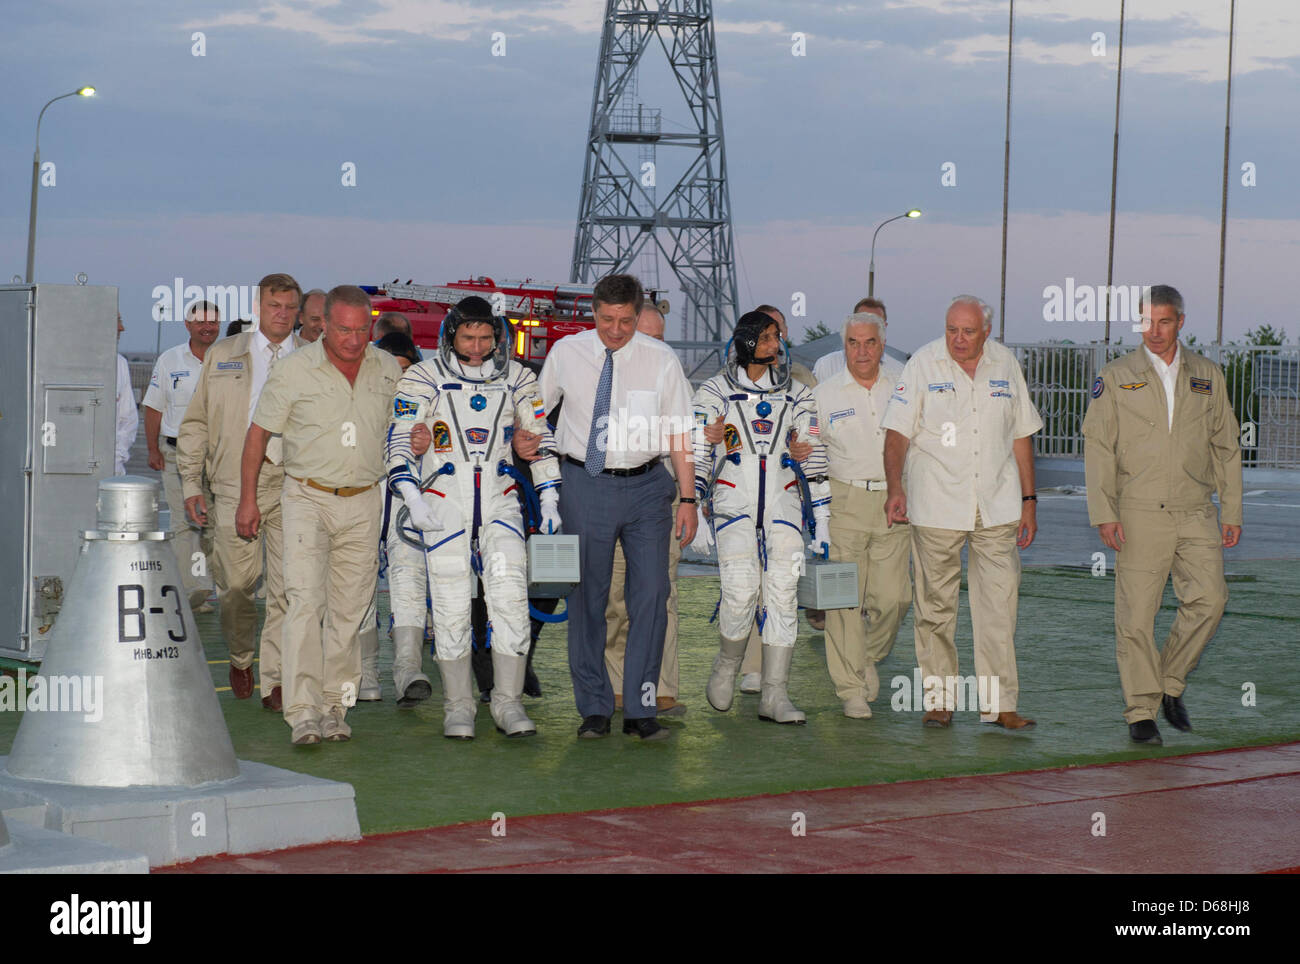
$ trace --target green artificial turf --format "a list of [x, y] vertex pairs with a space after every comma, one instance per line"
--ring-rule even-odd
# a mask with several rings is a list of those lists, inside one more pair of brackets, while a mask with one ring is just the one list
[[[352, 783], [364, 834], [537, 813], [565, 812], [1127, 760], [1300, 740], [1300, 659], [1300, 568], [1293, 562], [1233, 563], [1228, 612], [1184, 694], [1195, 730], [1184, 735], [1163, 724], [1164, 747], [1135, 747], [1128, 739], [1114, 654], [1112, 578], [1064, 568], [1027, 569], [1023, 574], [1017, 637], [1021, 713], [1039, 721], [1035, 729], [1012, 734], [979, 722], [975, 712], [958, 713], [950, 730], [922, 728], [919, 713], [891, 710], [891, 678], [902, 675], [910, 688], [914, 657], [910, 615], [901, 629], [892, 655], [880, 665], [881, 693], [871, 720], [845, 719], [825, 668], [824, 639], [802, 619], [789, 692], [808, 717], [807, 726], [779, 726], [756, 719], [757, 696], [738, 695], [730, 713], [709, 709], [702, 693], [717, 646], [716, 625], [708, 622], [717, 598], [717, 575], [684, 577], [679, 582], [681, 696], [690, 709], [684, 719], [668, 721], [673, 739], [649, 745], [621, 734], [621, 717], [615, 715], [612, 735], [602, 740], [576, 740], [577, 716], [568, 675], [563, 624], [545, 629], [536, 662], [545, 697], [524, 702], [540, 733], [533, 738], [507, 739], [496, 731], [485, 705], [479, 707], [477, 740], [465, 743], [442, 738], [440, 685], [434, 663], [426, 655], [426, 670], [435, 682], [434, 698], [412, 710], [396, 709], [390, 675], [391, 643], [380, 633], [384, 703], [361, 704], [349, 713], [354, 738], [348, 743], [294, 748], [282, 718], [262, 709], [258, 700], [234, 701], [228, 690], [218, 695], [239, 757]], [[216, 616], [203, 616], [200, 624], [217, 686], [226, 686], [225, 655]], [[962, 674], [973, 674], [969, 615], [963, 590], [957, 642]], [[19, 721], [19, 713], [0, 713], [0, 746], [8, 750]], [[1161, 643], [1177, 605], [1169, 588], [1156, 626]], [[1255, 689], [1255, 706], [1242, 705], [1245, 684]]]

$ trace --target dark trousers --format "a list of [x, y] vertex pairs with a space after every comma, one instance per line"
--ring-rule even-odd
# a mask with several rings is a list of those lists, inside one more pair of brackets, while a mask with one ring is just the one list
[[659, 677], [667, 621], [668, 571], [668, 543], [673, 525], [671, 509], [677, 485], [662, 464], [639, 476], [624, 478], [601, 474], [593, 478], [584, 469], [564, 461], [559, 503], [564, 533], [579, 536], [581, 582], [567, 598], [569, 662], [578, 714], [613, 716], [614, 696], [604, 659], [606, 636], [605, 611], [609, 593], [615, 543], [620, 541], [627, 564], [626, 601], [629, 623], [624, 671], [623, 700], [625, 719], [656, 716], [655, 690]]

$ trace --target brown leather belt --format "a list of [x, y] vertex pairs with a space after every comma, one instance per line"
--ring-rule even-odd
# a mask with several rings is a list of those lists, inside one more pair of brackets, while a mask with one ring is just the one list
[[330, 487], [322, 485], [310, 479], [306, 479], [290, 476], [300, 483], [317, 490], [322, 491], [341, 497], [350, 497], [358, 495], [373, 489], [378, 483], [377, 481], [366, 486], [360, 487]]

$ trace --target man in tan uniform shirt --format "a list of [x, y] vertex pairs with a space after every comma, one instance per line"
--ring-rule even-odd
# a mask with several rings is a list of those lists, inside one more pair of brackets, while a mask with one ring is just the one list
[[383, 442], [401, 369], [394, 357], [368, 343], [371, 320], [369, 296], [355, 286], [339, 286], [327, 293], [323, 336], [276, 366], [263, 391], [244, 445], [237, 527], [244, 537], [255, 536], [261, 522], [257, 482], [272, 434], [283, 433], [285, 479], [281, 503], [285, 545], [283, 561], [288, 608], [283, 630], [284, 716], [296, 745], [349, 740], [352, 731], [345, 721], [347, 708], [355, 704], [362, 675], [358, 631], [370, 600], [377, 566], [382, 490], [378, 484], [385, 475]]
[[257, 645], [256, 585], [263, 576], [263, 553], [265, 549], [266, 615], [260, 642], [260, 681], [263, 706], [276, 711], [281, 709], [280, 630], [285, 610], [281, 557], [282, 543], [279, 507], [283, 478], [279, 438], [274, 440], [267, 453], [268, 462], [259, 480], [258, 502], [264, 517], [256, 539], [244, 539], [237, 534], [235, 517], [240, 495], [240, 462], [245, 438], [260, 391], [272, 366], [303, 343], [291, 333], [299, 308], [300, 288], [288, 274], [271, 274], [259, 281], [259, 328], [216, 341], [206, 352], [197, 387], [185, 412], [177, 438], [177, 462], [187, 514], [201, 527], [211, 521], [203, 487], [205, 471], [213, 497], [213, 544], [217, 565], [210, 567], [217, 583], [222, 631], [230, 652], [230, 684], [235, 698], [247, 698], [253, 691], [252, 663]]
[[[1142, 743], [1162, 743], [1155, 719], [1157, 708], [1176, 729], [1190, 730], [1190, 722], [1181, 698], [1187, 678], [1217, 628], [1228, 598], [1221, 551], [1239, 543], [1242, 520], [1242, 478], [1238, 423], [1231, 407], [1222, 370], [1211, 361], [1180, 346], [1177, 335], [1184, 325], [1183, 298], [1172, 286], [1152, 286], [1143, 313], [1143, 347], [1105, 366], [1097, 377], [1083, 426], [1089, 519], [1105, 546], [1115, 551], [1115, 609], [1116, 649], [1131, 740]], [[1152, 626], [1171, 570], [1179, 608], [1163, 650], [1156, 651]], [[1217, 513], [1210, 496], [1217, 490], [1220, 505]]]
[[870, 702], [876, 699], [880, 687], [876, 664], [888, 655], [912, 599], [909, 573], [910, 533], [907, 524], [889, 525], [885, 516], [886, 486], [883, 456], [885, 432], [881, 424], [893, 387], [901, 374], [898, 368], [881, 364], [885, 348], [885, 323], [878, 314], [865, 312], [847, 317], [843, 328], [846, 368], [817, 384], [818, 431], [828, 455], [831, 496], [831, 561], [857, 563], [860, 607], [828, 611], [825, 645], [828, 669], [847, 718], [870, 718]]

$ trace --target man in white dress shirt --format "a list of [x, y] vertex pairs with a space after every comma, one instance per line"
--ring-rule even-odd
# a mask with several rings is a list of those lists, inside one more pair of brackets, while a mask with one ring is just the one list
[[[114, 475], [120, 476], [125, 474], [125, 468], [131, 446], [138, 431], [139, 419], [138, 410], [131, 385], [129, 365], [124, 357], [119, 353], [116, 357], [116, 365], [115, 410], [116, 414]], [[124, 329], [120, 314], [117, 318], [117, 335], [119, 339]]]
[[1029, 548], [1037, 531], [1032, 436], [1043, 423], [1029, 396], [1021, 368], [1010, 350], [988, 339], [993, 311], [980, 299], [965, 295], [955, 298], [946, 314], [944, 337], [924, 345], [908, 361], [885, 410], [885, 469], [888, 493], [885, 511], [891, 524], [910, 521], [913, 553], [915, 649], [925, 688], [923, 725], [949, 727], [956, 701], [958, 662], [955, 640], [963, 544], [968, 546], [969, 596], [973, 628], [977, 694], [964, 687], [962, 696], [978, 700], [982, 721], [1015, 730], [1035, 723], [1017, 714], [1018, 682], [1014, 643], [1020, 574], [1019, 549]]
[[[170, 529], [181, 575], [192, 610], [198, 611], [204, 604], [211, 587], [211, 579], [206, 573], [213, 560], [210, 527], [195, 529], [185, 514], [181, 480], [176, 459], [176, 445], [182, 419], [197, 384], [204, 356], [221, 333], [219, 309], [207, 301], [190, 305], [184, 323], [190, 339], [163, 352], [156, 361], [148, 389], [143, 400], [145, 429], [149, 466], [161, 473], [164, 492], [170, 512]], [[201, 551], [199, 572], [203, 575], [196, 575], [195, 555]]]
[[[614, 709], [613, 690], [604, 662], [606, 610], [615, 541], [621, 543], [627, 565], [627, 607], [629, 622], [624, 671], [624, 732], [644, 739], [663, 739], [669, 733], [654, 719], [667, 616], [669, 537], [677, 537], [683, 546], [695, 537], [696, 515], [690, 435], [694, 423], [689, 384], [672, 347], [635, 331], [645, 294], [638, 280], [626, 274], [601, 278], [592, 294], [596, 329], [562, 338], [548, 355], [539, 380], [544, 407], [550, 412], [562, 399], [564, 407], [555, 432], [557, 451], [563, 457], [559, 507], [565, 533], [580, 537], [581, 582], [567, 600], [569, 661], [577, 706], [583, 720], [578, 736], [590, 738], [606, 736]], [[665, 456], [672, 459], [676, 482], [661, 463]], [[675, 493], [682, 498], [674, 521], [671, 508]]]
[[842, 327], [847, 367], [815, 387], [820, 437], [829, 458], [831, 560], [858, 564], [860, 609], [836, 609], [827, 612], [826, 651], [828, 669], [847, 717], [868, 718], [880, 687], [876, 665], [888, 655], [911, 601], [909, 570], [910, 533], [907, 524], [890, 526], [885, 517], [884, 429], [881, 425], [891, 393], [902, 371], [883, 363], [886, 324], [877, 312], [850, 314]]

